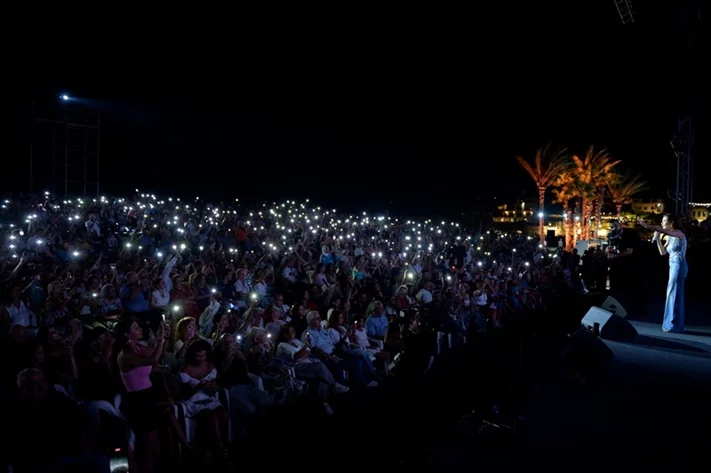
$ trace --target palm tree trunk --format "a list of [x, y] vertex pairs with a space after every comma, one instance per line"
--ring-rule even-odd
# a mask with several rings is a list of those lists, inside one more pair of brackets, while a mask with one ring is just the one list
[[572, 240], [571, 225], [572, 217], [570, 209], [567, 204], [564, 209], [565, 216], [564, 221], [565, 248], [566, 251], [572, 251], [573, 244]]
[[593, 210], [593, 200], [589, 198], [585, 197], [582, 199], [581, 216], [580, 224], [581, 226], [581, 238], [585, 240], [590, 239], [590, 226]]
[[[589, 200], [586, 196], [581, 199], [580, 209], [580, 213], [578, 214], [580, 217], [579, 225], [580, 225], [581, 231], [580, 238], [586, 239], [587, 224], [586, 226], [587, 219], [587, 208]], [[575, 233], [577, 236], [577, 231]]]
[[576, 199], [574, 212], [577, 219], [573, 219], [573, 227], [572, 248], [576, 247], [579, 236], [578, 235], [578, 228], [582, 229], [581, 230], [581, 236], [582, 236], [584, 217], [584, 205], [585, 201], [584, 199], [581, 206], [581, 201]]
[[544, 212], [545, 194], [546, 188], [541, 186], [538, 187], [539, 199], [539, 212], [538, 216], [539, 224], [539, 239], [541, 243], [545, 242], [544, 227]]
[[600, 228], [601, 226], [601, 221], [602, 209], [604, 205], [605, 191], [605, 187], [601, 186], [597, 188], [597, 196], [595, 222], [595, 238], [599, 239]]
[[620, 203], [616, 204], [617, 220], [621, 219], [621, 214], [622, 204], [618, 204]]

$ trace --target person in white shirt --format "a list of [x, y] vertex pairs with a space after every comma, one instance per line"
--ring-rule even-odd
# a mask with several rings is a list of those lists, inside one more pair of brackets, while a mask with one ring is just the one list
[[296, 378], [302, 380], [316, 384], [316, 389], [319, 397], [324, 405], [324, 411], [328, 414], [332, 414], [333, 412], [327, 400], [331, 392], [335, 394], [341, 394], [349, 391], [349, 388], [338, 383], [336, 381], [327, 367], [316, 358], [311, 357], [311, 352], [308, 346], [296, 338], [296, 331], [293, 326], [287, 324], [282, 327], [277, 338], [278, 345], [276, 351], [277, 356], [287, 358], [292, 361]]
[[169, 305], [170, 301], [170, 294], [166, 287], [166, 283], [165, 279], [161, 278], [156, 278], [153, 283], [154, 289], [151, 294], [151, 307], [157, 309], [162, 309]]
[[296, 269], [294, 268], [294, 264], [293, 260], [287, 260], [286, 265], [282, 271], [282, 276], [285, 281], [290, 284], [293, 284], [297, 282], [297, 277], [298, 273]]
[[89, 218], [90, 219], [85, 222], [85, 227], [89, 233], [93, 233], [98, 237], [102, 236], [101, 235], [100, 228], [98, 223], [96, 220], [96, 215], [94, 214], [90, 214]]
[[328, 287], [327, 279], [325, 273], [325, 265], [322, 263], [318, 263], [314, 272], [313, 277], [313, 281], [316, 286], [323, 289], [324, 286]]
[[290, 313], [291, 309], [288, 305], [284, 304], [284, 299], [282, 294], [276, 293], [274, 296], [274, 301], [272, 307], [273, 314], [272, 315], [273, 320], [282, 325], [286, 323], [291, 321]]
[[237, 279], [234, 285], [234, 293], [236, 297], [237, 301], [236, 305], [240, 308], [246, 308], [249, 295], [252, 289], [250, 284], [246, 280], [246, 270], [240, 269], [237, 273]]
[[433, 298], [431, 290], [432, 290], [434, 286], [432, 282], [426, 281], [423, 286], [417, 294], [415, 299], [422, 304], [426, 305], [432, 302]]
[[11, 327], [18, 325], [27, 328], [37, 327], [37, 317], [26, 305], [21, 299], [23, 287], [16, 282], [12, 287], [10, 297], [10, 304], [4, 306], [0, 315], [0, 319], [5, 327]]

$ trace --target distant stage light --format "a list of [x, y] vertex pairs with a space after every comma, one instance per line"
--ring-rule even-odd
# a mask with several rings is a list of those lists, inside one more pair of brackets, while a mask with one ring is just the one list
[[68, 101], [69, 100], [69, 96], [67, 95], [62, 95], [60, 98], [65, 101]]

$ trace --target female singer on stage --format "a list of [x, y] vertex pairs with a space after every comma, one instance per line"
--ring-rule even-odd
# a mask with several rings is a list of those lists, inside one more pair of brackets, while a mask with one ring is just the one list
[[[662, 326], [663, 331], [681, 333], [684, 329], [684, 287], [688, 269], [686, 258], [687, 241], [685, 235], [681, 230], [678, 219], [670, 214], [664, 214], [661, 226], [649, 225], [640, 219], [636, 220], [642, 227], [656, 231], [653, 239], [661, 255], [669, 254], [669, 278], [667, 288], [664, 315]], [[661, 234], [667, 235], [666, 243], [662, 243]]]

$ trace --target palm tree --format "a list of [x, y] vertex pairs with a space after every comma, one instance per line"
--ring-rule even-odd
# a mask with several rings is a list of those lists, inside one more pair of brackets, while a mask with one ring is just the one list
[[648, 189], [648, 183], [642, 179], [642, 176], [634, 173], [629, 170], [625, 172], [623, 176], [614, 182], [608, 183], [608, 189], [611, 195], [613, 202], [616, 206], [617, 218], [620, 219], [622, 206], [632, 203], [633, 196]]
[[572, 227], [573, 217], [571, 210], [571, 200], [575, 199], [575, 179], [573, 173], [567, 171], [560, 174], [554, 183], [554, 194], [555, 198], [554, 202], [562, 205], [563, 209], [564, 224], [565, 246], [565, 251], [571, 251], [573, 244], [573, 231]]
[[594, 237], [598, 240], [600, 231], [602, 212], [605, 202], [606, 192], [609, 186], [613, 185], [621, 179], [620, 175], [613, 171], [609, 171], [602, 174], [597, 181], [595, 211], [595, 228]]
[[584, 197], [590, 194], [590, 186], [580, 179], [575, 168], [571, 168], [561, 174], [554, 184], [554, 191], [556, 198], [556, 203], [560, 203], [563, 207], [564, 213], [565, 244], [566, 251], [571, 251], [576, 244], [578, 238], [577, 227], [579, 223], [582, 228], [581, 209], [581, 203]]
[[608, 152], [603, 149], [596, 152], [594, 145], [589, 147], [583, 158], [574, 155], [572, 158], [575, 169], [575, 177], [579, 182], [578, 186], [581, 191], [581, 220], [582, 238], [586, 240], [590, 238], [590, 223], [592, 218], [594, 203], [598, 192], [598, 188], [604, 180], [606, 175], [617, 165], [622, 161], [616, 160], [612, 160]]
[[538, 190], [539, 204], [539, 238], [541, 242], [545, 242], [544, 225], [544, 214], [545, 194], [548, 188], [552, 186], [556, 180], [569, 166], [567, 150], [561, 147], [553, 149], [550, 142], [545, 147], [537, 150], [532, 164], [522, 157], [517, 156], [517, 160], [530, 176], [533, 180]]

